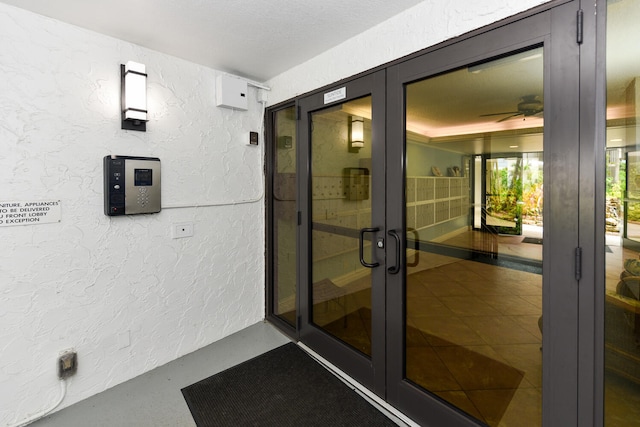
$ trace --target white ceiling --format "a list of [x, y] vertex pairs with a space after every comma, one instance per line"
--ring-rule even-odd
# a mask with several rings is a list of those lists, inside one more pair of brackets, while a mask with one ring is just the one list
[[179, 0], [0, 0], [6, 3], [91, 30], [216, 69], [260, 81], [265, 81], [380, 23], [423, 0]]
[[[216, 69], [263, 82], [289, 69], [425, 0], [130, 0], [0, 0], [5, 3]], [[481, 73], [473, 85], [460, 86], [458, 77], [471, 78], [472, 74], [456, 73], [456, 84], [446, 85], [446, 78], [437, 78], [438, 87], [430, 87], [428, 81], [415, 86], [419, 95], [428, 89], [429, 96], [417, 96], [415, 105], [410, 106], [416, 117], [409, 117], [409, 124], [419, 134], [438, 137], [432, 126], [448, 126], [448, 135], [477, 133], [481, 127], [485, 131], [502, 131], [528, 128], [538, 133], [542, 123], [541, 114], [524, 120], [519, 116], [496, 124], [501, 116], [481, 117], [485, 114], [514, 110], [523, 95], [538, 95], [542, 100], [541, 61], [523, 63], [524, 68], [516, 73], [510, 68], [492, 70], [496, 78], [490, 79], [490, 73]], [[640, 40], [640, 8], [635, 0], [609, 0], [607, 34], [608, 118], [618, 118], [626, 112], [626, 98], [629, 82], [639, 75], [640, 61], [637, 46], [628, 40]], [[459, 123], [437, 123], [429, 114], [448, 113]], [[452, 133], [450, 127], [473, 123], [474, 130], [462, 129]], [[454, 141], [447, 141], [452, 149]]]

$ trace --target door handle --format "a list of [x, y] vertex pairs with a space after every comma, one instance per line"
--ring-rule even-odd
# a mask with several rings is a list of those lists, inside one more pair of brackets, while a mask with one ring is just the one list
[[396, 264], [393, 266], [388, 268], [388, 272], [391, 274], [397, 274], [400, 270], [401, 265], [402, 261], [401, 240], [400, 236], [396, 230], [389, 230], [387, 233], [395, 239], [396, 247]]
[[[419, 247], [417, 243], [419, 240], [419, 235], [416, 229], [411, 228], [407, 228], [407, 233], [413, 234], [413, 240], [415, 247], [408, 246], [410, 245], [408, 237], [408, 234], [407, 234], [407, 238], [406, 247], [409, 248], [415, 249], [414, 255], [414, 261], [412, 262], [406, 261], [406, 267], [414, 267], [418, 266], [420, 262], [419, 258], [420, 256], [420, 252]], [[405, 257], [406, 259], [406, 254]]]
[[375, 233], [381, 230], [377, 227], [375, 228], [362, 228], [359, 233], [359, 253], [360, 263], [365, 267], [370, 268], [374, 268], [380, 265], [378, 262], [372, 263], [367, 263], [364, 259], [364, 233]]

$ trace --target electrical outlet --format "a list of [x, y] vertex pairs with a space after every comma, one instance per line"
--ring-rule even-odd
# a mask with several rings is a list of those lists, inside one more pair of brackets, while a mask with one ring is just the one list
[[66, 350], [59, 355], [58, 362], [58, 375], [60, 379], [65, 379], [69, 377], [74, 375], [77, 371], [77, 353], [73, 350]]
[[175, 239], [189, 237], [193, 236], [194, 232], [194, 223], [183, 223], [181, 224], [173, 224], [172, 229], [172, 238]]

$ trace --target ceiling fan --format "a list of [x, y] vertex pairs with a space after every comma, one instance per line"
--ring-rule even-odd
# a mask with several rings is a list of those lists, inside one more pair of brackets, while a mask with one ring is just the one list
[[520, 101], [517, 105], [517, 111], [512, 111], [495, 113], [479, 115], [482, 117], [495, 116], [502, 115], [508, 115], [496, 122], [502, 122], [521, 115], [525, 118], [543, 112], [543, 104], [537, 95], [526, 95], [521, 97]]

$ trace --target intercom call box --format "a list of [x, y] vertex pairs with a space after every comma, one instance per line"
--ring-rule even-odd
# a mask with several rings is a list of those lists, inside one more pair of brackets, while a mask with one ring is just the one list
[[145, 157], [119, 156], [112, 155], [104, 157], [104, 205], [105, 215], [111, 216], [150, 213], [158, 213], [161, 209], [161, 171], [159, 158]]

